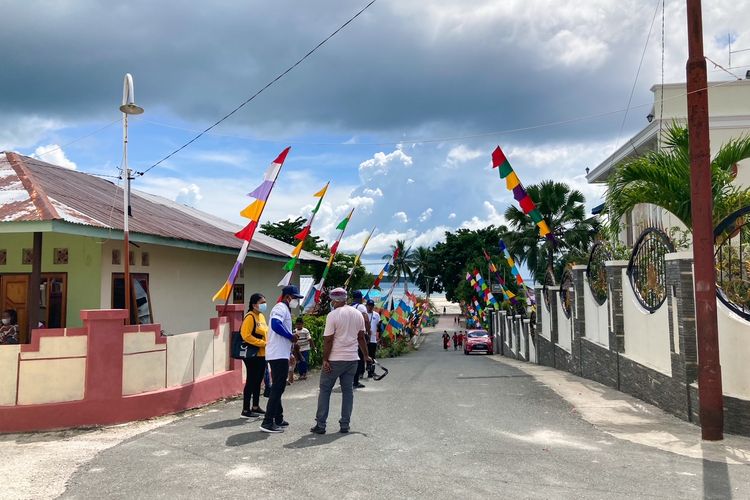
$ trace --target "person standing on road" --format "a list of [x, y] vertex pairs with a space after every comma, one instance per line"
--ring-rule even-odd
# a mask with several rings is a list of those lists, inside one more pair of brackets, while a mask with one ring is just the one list
[[463, 347], [464, 339], [464, 335], [463, 331], [461, 331], [458, 336], [458, 347], [461, 348]]
[[454, 331], [452, 338], [453, 343], [454, 351], [456, 351], [458, 347], [458, 336], [456, 332]]
[[271, 312], [271, 327], [266, 346], [266, 357], [271, 373], [271, 389], [263, 422], [260, 427], [261, 431], [271, 433], [280, 433], [290, 424], [283, 419], [283, 408], [281, 399], [286, 387], [289, 364], [289, 358], [292, 351], [292, 343], [296, 341], [297, 337], [292, 331], [291, 309], [298, 306], [299, 299], [303, 297], [296, 286], [291, 285], [283, 288], [281, 300], [275, 305]]
[[445, 350], [447, 350], [449, 345], [450, 339], [450, 337], [448, 333], [444, 329], [444, 333], [442, 338], [443, 340], [444, 351]]
[[[366, 307], [363, 303], [363, 296], [361, 291], [355, 290], [352, 294], [352, 306], [362, 314], [365, 325], [365, 330], [366, 340], [370, 337], [371, 333], [370, 329], [371, 327]], [[365, 387], [360, 381], [360, 379], [363, 375], [365, 371], [365, 365], [364, 358], [367, 354], [367, 349], [359, 353], [357, 371], [353, 384], [354, 389], [365, 388]]]
[[296, 344], [299, 346], [300, 358], [298, 365], [299, 380], [303, 380], [307, 379], [307, 375], [309, 364], [309, 360], [311, 341], [310, 331], [304, 327], [304, 320], [302, 317], [298, 317], [295, 323], [295, 333], [299, 338]]
[[[379, 338], [379, 333], [381, 317], [380, 317], [379, 313], [374, 310], [375, 303], [372, 299], [368, 299], [366, 306], [370, 327], [370, 336], [368, 339], [368, 355], [374, 360], [376, 356]], [[372, 378], [374, 374], [374, 362], [368, 365], [367, 370], [368, 378]]]
[[[309, 430], [316, 434], [325, 434], [331, 393], [336, 381], [339, 380], [342, 391], [341, 417], [339, 421], [341, 434], [349, 432], [354, 396], [354, 378], [357, 371], [358, 357], [358, 349], [362, 352], [367, 353], [365, 334], [365, 320], [361, 313], [351, 306], [346, 305], [347, 293], [344, 288], [336, 288], [330, 294], [331, 302], [334, 309], [327, 315], [324, 336], [323, 366], [320, 378], [318, 402], [315, 420], [317, 424]], [[365, 361], [372, 362], [371, 358], [365, 353]]]
[[240, 333], [245, 342], [259, 349], [255, 357], [243, 359], [246, 371], [246, 380], [243, 392], [243, 408], [241, 416], [248, 418], [256, 417], [266, 414], [259, 406], [261, 384], [266, 368], [265, 350], [268, 327], [263, 313], [266, 311], [267, 305], [265, 297], [258, 292], [250, 296], [249, 309], [242, 322]]

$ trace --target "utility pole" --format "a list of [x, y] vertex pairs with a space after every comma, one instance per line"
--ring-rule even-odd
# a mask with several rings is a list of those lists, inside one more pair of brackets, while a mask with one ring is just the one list
[[689, 56], [686, 67], [689, 144], [691, 168], [691, 212], [693, 224], [693, 244], [696, 317], [698, 352], [699, 413], [703, 440], [712, 441], [723, 439], [723, 396], [719, 350], [716, 297], [713, 224], [712, 215], [712, 189], [709, 129], [707, 74], [703, 45], [702, 13], [700, 0], [687, 0], [687, 17]]

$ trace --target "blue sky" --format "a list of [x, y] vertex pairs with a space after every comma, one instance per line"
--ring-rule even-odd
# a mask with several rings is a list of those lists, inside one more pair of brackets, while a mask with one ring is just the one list
[[[134, 188], [156, 193], [240, 223], [239, 211], [249, 201], [243, 195], [258, 183], [268, 163], [288, 144], [293, 147], [263, 219], [272, 221], [307, 214], [313, 201], [312, 194], [330, 179], [331, 188], [313, 231], [329, 241], [340, 218], [354, 205], [356, 210], [342, 248], [356, 252], [369, 228], [379, 227], [364, 259], [374, 271], [381, 256], [398, 237], [419, 246], [435, 244], [446, 230], [503, 223], [502, 212], [514, 201], [489, 167], [490, 151], [500, 143], [526, 185], [548, 178], [566, 181], [585, 194], [589, 208], [599, 203], [603, 188], [585, 183], [585, 167], [593, 168], [645, 124], [652, 98], [649, 88], [660, 80], [660, 14], [655, 24], [627, 120], [619, 110], [625, 109], [657, 2], [640, 0], [564, 2], [542, 0], [461, 2], [457, 1], [378, 0], [371, 9], [281, 81], [199, 141], [133, 183]], [[121, 129], [118, 110], [124, 73], [133, 73], [137, 100], [147, 113], [130, 121], [130, 168], [142, 171], [237, 105], [351, 16], [364, 3], [324, 0], [302, 4], [293, 0], [197, 3], [131, 1], [117, 3], [82, 0], [75, 2], [16, 2], [4, 9], [13, 22], [0, 32], [0, 46], [9, 47], [0, 82], [0, 149], [15, 150], [83, 171], [115, 176], [121, 160]], [[743, 20], [750, 18], [750, 1], [717, 0], [704, 7], [706, 52], [715, 62], [726, 63], [726, 33], [733, 33], [733, 48], [750, 48], [750, 36]], [[684, 1], [670, 0], [666, 12], [665, 81], [683, 81], [686, 55]], [[744, 75], [750, 52], [732, 57], [738, 73]], [[711, 80], [728, 76], [711, 68]]]

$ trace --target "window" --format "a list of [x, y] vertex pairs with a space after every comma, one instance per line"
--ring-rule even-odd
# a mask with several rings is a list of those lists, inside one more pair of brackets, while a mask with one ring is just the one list
[[244, 304], [244, 284], [235, 284], [233, 288], [233, 304]]
[[[148, 274], [134, 273], [130, 275], [131, 281], [131, 299], [130, 324], [149, 324], [153, 323], [153, 315], [150, 296], [149, 282], [149, 278]], [[116, 309], [125, 309], [124, 290], [124, 282], [123, 273], [113, 273], [112, 278], [112, 307]]]

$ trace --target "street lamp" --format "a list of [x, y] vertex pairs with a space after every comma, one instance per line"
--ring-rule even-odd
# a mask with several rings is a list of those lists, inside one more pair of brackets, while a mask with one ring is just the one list
[[123, 275], [125, 308], [128, 312], [125, 322], [128, 325], [130, 321], [130, 300], [129, 239], [129, 217], [131, 216], [130, 197], [130, 190], [131, 172], [128, 166], [128, 158], [127, 154], [128, 142], [128, 115], [138, 115], [144, 113], [143, 109], [135, 104], [133, 77], [128, 73], [124, 76], [122, 105], [119, 108], [123, 115], [123, 157], [122, 172], [125, 183], [123, 191], [123, 232], [124, 238], [123, 247], [124, 271]]

